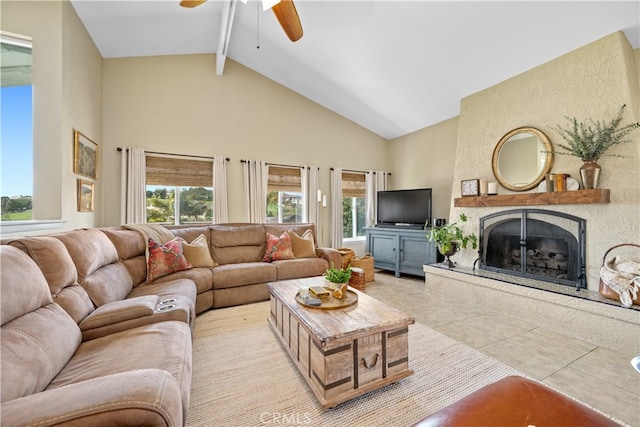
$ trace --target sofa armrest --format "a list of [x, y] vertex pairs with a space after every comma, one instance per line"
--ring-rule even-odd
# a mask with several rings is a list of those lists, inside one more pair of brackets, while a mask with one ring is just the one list
[[316, 253], [317, 257], [325, 259], [328, 262], [329, 268], [331, 268], [333, 264], [336, 268], [340, 268], [342, 264], [342, 259], [340, 254], [337, 249], [331, 248], [320, 247], [316, 249]]
[[110, 375], [45, 391], [2, 403], [1, 407], [2, 425], [75, 426], [85, 425], [98, 426], [114, 425], [121, 426], [182, 426], [186, 417], [183, 410], [180, 387], [170, 373], [156, 369], [144, 369]]
[[129, 320], [152, 315], [158, 303], [159, 297], [155, 295], [148, 295], [117, 301], [100, 306], [80, 322], [79, 326], [81, 330], [95, 329], [104, 326], [122, 322]]

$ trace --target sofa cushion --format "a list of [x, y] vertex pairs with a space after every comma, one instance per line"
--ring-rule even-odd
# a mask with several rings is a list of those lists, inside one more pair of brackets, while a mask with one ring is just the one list
[[94, 310], [94, 306], [85, 289], [79, 286], [77, 280], [77, 273], [75, 265], [65, 246], [60, 240], [50, 236], [39, 236], [22, 238], [12, 241], [10, 245], [19, 248], [30, 256], [38, 266], [43, 274], [48, 284], [53, 301], [60, 305], [77, 323]]
[[139, 369], [161, 369], [170, 373], [181, 387], [183, 407], [186, 414], [189, 401], [192, 366], [192, 348], [190, 329], [188, 323], [175, 321], [164, 321], [135, 328], [112, 334], [84, 342], [79, 346], [73, 357], [51, 383], [47, 386], [46, 390], [55, 389], [78, 382]]
[[212, 270], [209, 268], [194, 268], [178, 272], [165, 276], [154, 281], [151, 285], [158, 284], [179, 279], [189, 279], [195, 283], [197, 292], [198, 294], [212, 290]]
[[292, 248], [292, 241], [287, 230], [278, 237], [270, 233], [266, 233], [266, 248], [263, 260], [265, 262], [269, 262], [294, 258], [294, 254]]
[[3, 325], [21, 316], [53, 302], [47, 283], [42, 273], [32, 259], [15, 247], [0, 244], [0, 287], [1, 291], [0, 306], [0, 312], [1, 324]]
[[111, 241], [103, 232], [98, 229], [83, 229], [54, 235], [54, 237], [62, 241], [66, 247], [76, 267], [78, 276], [78, 282], [82, 285], [86, 278], [101, 267], [118, 261], [118, 255], [115, 247]]
[[241, 225], [211, 225], [210, 243], [213, 260], [220, 265], [261, 261], [263, 257], [266, 243], [266, 237], [264, 229], [262, 225], [252, 224], [245, 224]]
[[183, 248], [183, 253], [188, 262], [194, 267], [206, 267], [211, 268], [217, 266], [210, 255], [208, 242], [206, 239], [204, 234], [201, 234], [190, 242], [183, 240], [182, 244]]
[[132, 282], [132, 286], [135, 287], [146, 282], [147, 262], [144, 254], [121, 261], [126, 268], [131, 278]]
[[296, 258], [291, 260], [274, 261], [272, 264], [276, 266], [277, 270], [277, 280], [285, 280], [305, 277], [320, 276], [325, 273], [329, 266], [327, 260], [320, 258]]
[[149, 250], [149, 257], [146, 282], [151, 283], [156, 279], [167, 275], [174, 272], [191, 269], [192, 267], [183, 254], [182, 238], [175, 238], [163, 244], [158, 243], [153, 238], [148, 238]]
[[213, 289], [219, 289], [236, 287], [253, 284], [273, 282], [277, 280], [277, 270], [275, 266], [269, 263], [259, 262], [254, 263], [244, 263], [221, 265], [213, 269]]
[[144, 257], [146, 248], [146, 242], [142, 235], [137, 231], [128, 229], [121, 227], [108, 227], [100, 229], [113, 243], [117, 251], [118, 256], [120, 260], [125, 260], [142, 255]]
[[18, 398], [42, 391], [67, 363], [78, 347], [81, 339], [79, 328], [70, 316], [58, 305], [52, 302], [49, 288], [42, 273], [32, 259], [15, 247], [3, 245], [0, 249], [0, 273], [1, 313], [2, 325], [0, 336], [1, 375], [2, 380], [1, 395], [2, 402]]
[[292, 231], [289, 231], [289, 235], [291, 239], [292, 243], [292, 247], [293, 253], [296, 258], [312, 258], [316, 257], [315, 243], [312, 231], [307, 229], [301, 236], [296, 233]]

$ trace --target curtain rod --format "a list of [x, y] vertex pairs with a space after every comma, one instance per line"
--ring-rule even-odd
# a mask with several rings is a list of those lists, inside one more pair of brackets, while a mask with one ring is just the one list
[[[147, 151], [145, 149], [145, 154], [149, 153], [150, 154], [155, 154], [172, 156], [183, 157], [198, 158], [209, 159], [213, 160], [215, 158], [213, 157], [205, 156], [180, 154], [168, 153], [161, 152]], [[117, 151], [119, 152], [123, 151], [123, 147], [117, 147]], [[230, 161], [230, 160], [229, 156], [225, 158], [226, 161]], [[128, 151], [128, 149], [125, 150]]]
[[[368, 171], [364, 171], [354, 170], [343, 169], [342, 171], [344, 172], [359, 173], [364, 173], [362, 174], [368, 173]], [[387, 172], [387, 175], [391, 176], [392, 174], [389, 172]], [[329, 169], [332, 171], [335, 169], [332, 167]], [[376, 174], [376, 171], [373, 171], [373, 174]]]
[[[266, 162], [267, 165], [283, 167], [295, 168], [306, 167], [310, 169], [311, 169], [311, 166], [297, 166], [293, 165], [279, 164]], [[249, 161], [250, 160], [241, 159], [240, 161], [241, 163], [245, 163]], [[315, 168], [318, 170], [321, 168], [317, 167]]]

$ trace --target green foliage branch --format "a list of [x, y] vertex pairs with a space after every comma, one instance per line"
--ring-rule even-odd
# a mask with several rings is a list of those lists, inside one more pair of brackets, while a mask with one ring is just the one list
[[327, 281], [334, 283], [346, 283], [350, 280], [352, 270], [350, 264], [346, 269], [340, 268], [335, 268], [334, 264], [332, 263], [330, 268], [325, 272], [324, 276]]
[[[460, 248], [466, 249], [469, 243], [471, 242], [473, 250], [477, 248], [477, 237], [474, 233], [464, 234], [457, 221], [438, 227], [433, 227], [427, 237], [431, 241], [435, 242], [439, 250], [443, 255], [451, 250], [455, 242]], [[461, 213], [459, 221], [462, 223], [467, 223], [468, 217], [463, 213]]]
[[[575, 118], [564, 116], [571, 125], [567, 128], [563, 128], [559, 125], [551, 128], [560, 134], [567, 144], [556, 144], [561, 148], [567, 152], [558, 152], [558, 154], [572, 155], [579, 158], [584, 161], [597, 159], [604, 155], [604, 153], [612, 147], [619, 144], [632, 142], [624, 138], [634, 130], [640, 127], [640, 123], [636, 122], [620, 127], [623, 111], [627, 104], [623, 104], [617, 114], [610, 122], [588, 119], [584, 122], [580, 122]], [[625, 157], [625, 156], [617, 154], [607, 156], [616, 157]]]

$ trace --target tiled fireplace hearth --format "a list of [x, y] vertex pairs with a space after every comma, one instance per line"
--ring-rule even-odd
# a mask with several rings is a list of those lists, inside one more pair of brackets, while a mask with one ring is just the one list
[[425, 265], [425, 292], [432, 291], [447, 295], [457, 300], [493, 309], [508, 316], [544, 326], [558, 333], [584, 340], [599, 346], [630, 354], [640, 354], [640, 307], [626, 308], [621, 306], [619, 302], [606, 299], [597, 292], [585, 289], [577, 291], [575, 287], [491, 271], [461, 267], [451, 269], [436, 265]]

